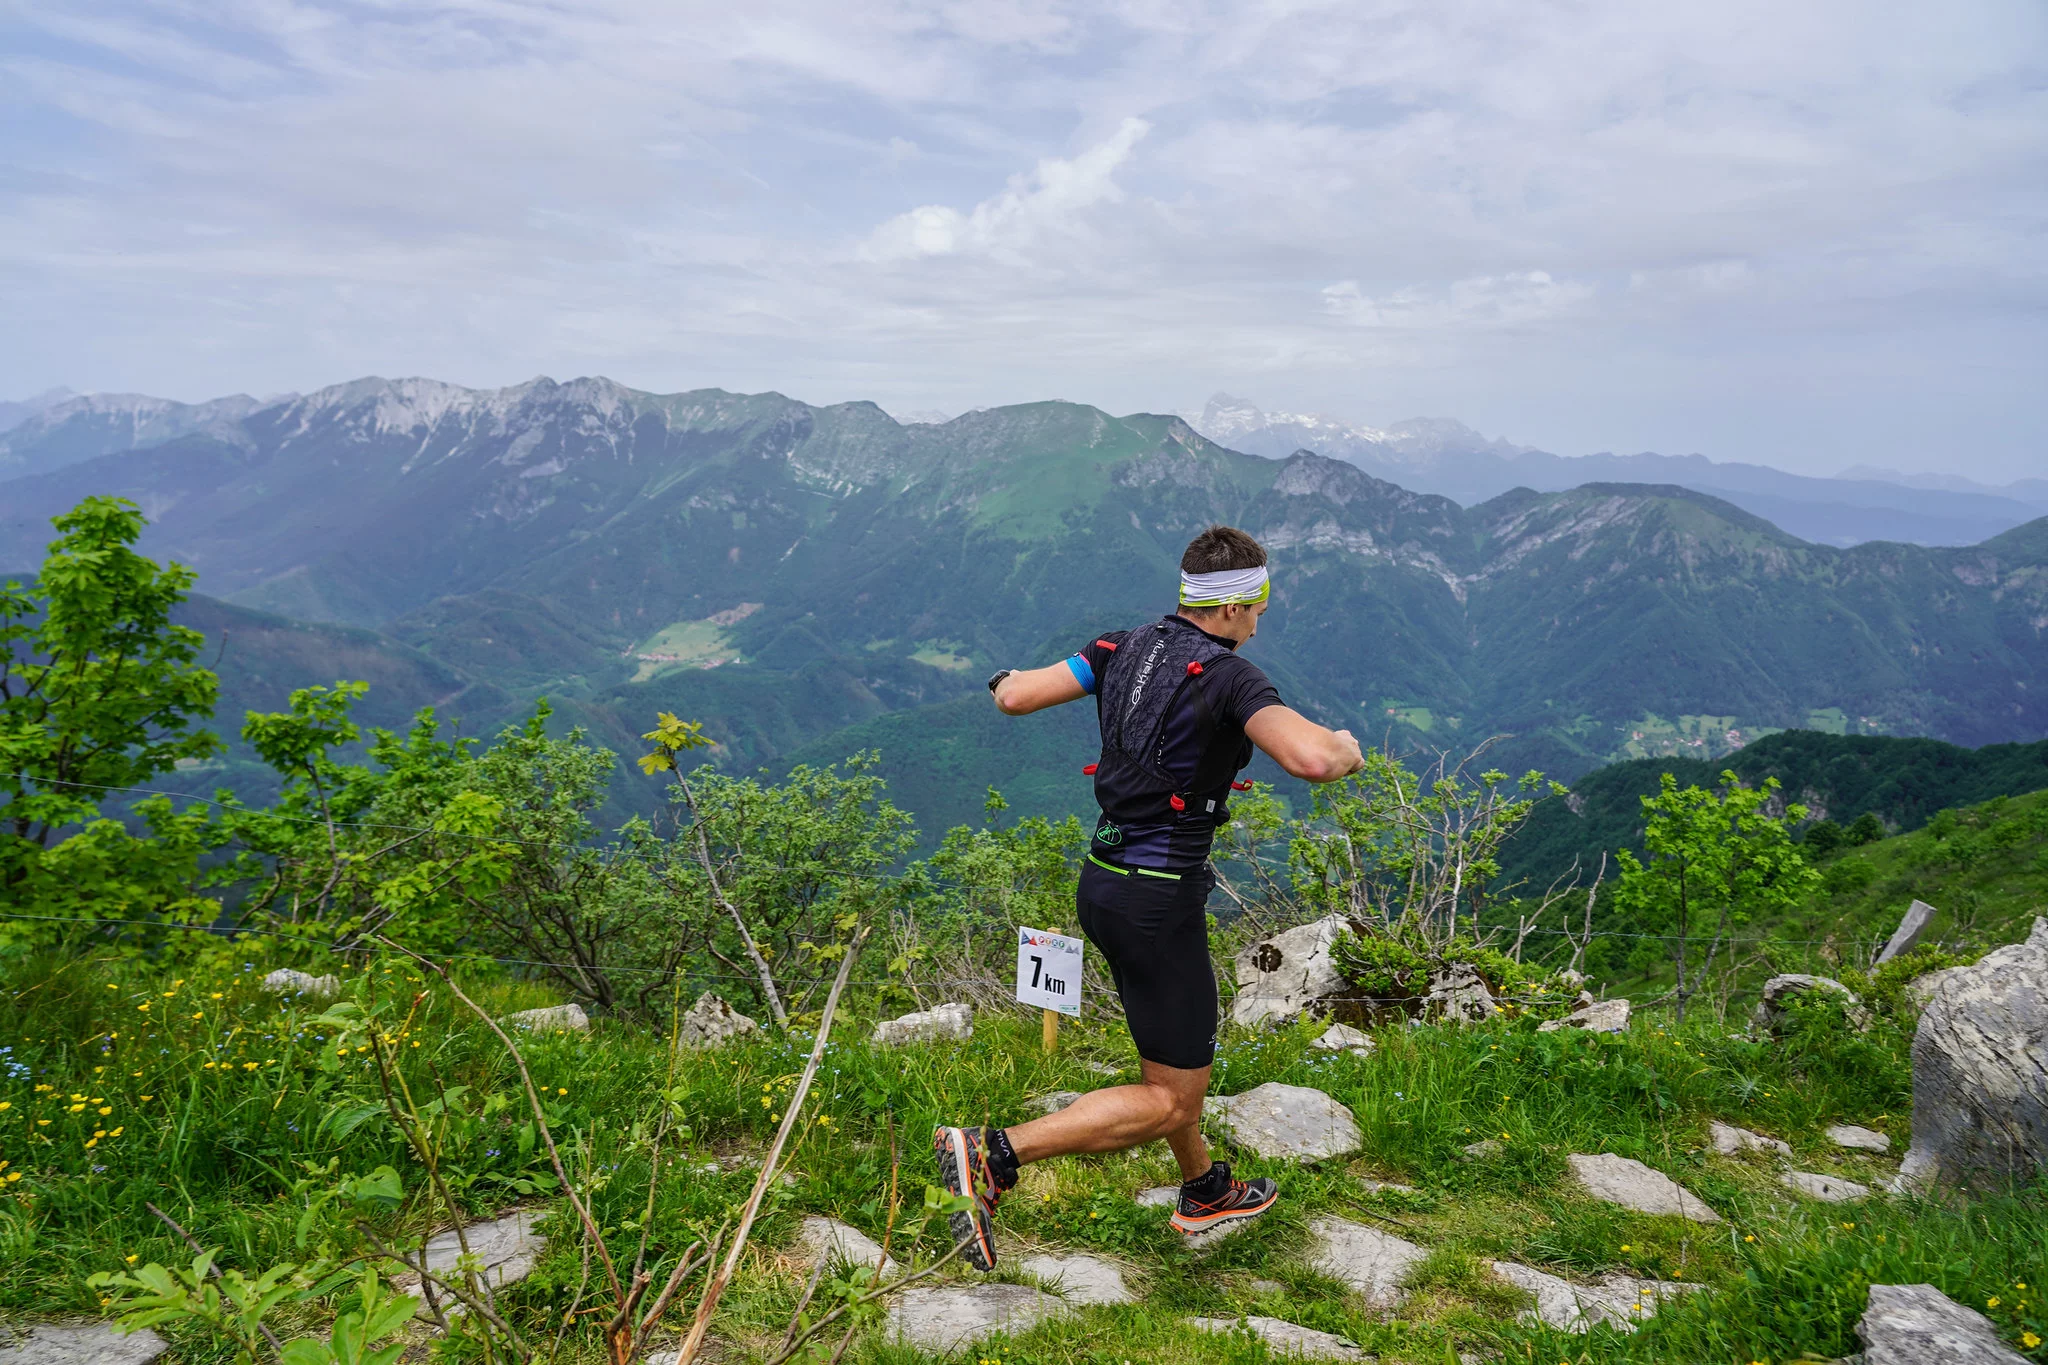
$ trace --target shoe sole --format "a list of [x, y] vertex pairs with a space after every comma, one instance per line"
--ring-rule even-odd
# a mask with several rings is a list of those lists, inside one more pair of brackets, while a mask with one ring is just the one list
[[[940, 1128], [934, 1135], [934, 1152], [943, 1182], [952, 1194], [974, 1196], [965, 1131], [957, 1128]], [[949, 1226], [954, 1244], [967, 1242], [965, 1256], [980, 1272], [993, 1270], [997, 1260], [991, 1232], [985, 1217], [977, 1210], [949, 1214]]]
[[1280, 1193], [1276, 1190], [1265, 1201], [1255, 1206], [1232, 1209], [1191, 1218], [1176, 1211], [1170, 1219], [1171, 1225], [1184, 1234], [1191, 1236], [1208, 1232], [1230, 1223], [1244, 1221], [1261, 1215], [1276, 1204]]

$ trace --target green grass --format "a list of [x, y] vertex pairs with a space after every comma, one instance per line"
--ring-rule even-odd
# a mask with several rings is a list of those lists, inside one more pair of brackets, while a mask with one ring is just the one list
[[632, 682], [642, 682], [675, 668], [711, 666], [718, 663], [741, 662], [740, 655], [732, 645], [728, 627], [712, 620], [674, 622], [634, 646], [630, 652], [640, 661]]
[[[1088, 1310], [964, 1356], [1017, 1362], [1255, 1362], [1267, 1357], [1256, 1342], [1190, 1332], [1182, 1318], [1260, 1312], [1347, 1336], [1386, 1361], [1442, 1362], [1461, 1349], [1510, 1361], [1778, 1361], [1848, 1352], [1868, 1282], [1933, 1282], [1966, 1303], [2018, 1303], [2048, 1271], [2048, 1203], [2039, 1191], [1959, 1208], [1907, 1200], [1827, 1207], [1798, 1203], [1776, 1186], [1770, 1163], [1712, 1155], [1704, 1125], [1717, 1116], [1788, 1140], [1799, 1167], [1873, 1181], [1896, 1160], [1836, 1152], [1820, 1130], [1850, 1120], [1907, 1139], [1910, 1021], [1884, 1017], [1869, 1036], [1818, 1029], [1771, 1045], [1704, 1024], [1668, 1031], [1644, 1020], [1628, 1035], [1538, 1034], [1528, 1021], [1462, 1029], [1382, 1030], [1371, 1058], [1311, 1050], [1313, 1026], [1224, 1038], [1215, 1089], [1231, 1094], [1270, 1079], [1320, 1087], [1354, 1110], [1365, 1140], [1357, 1157], [1306, 1169], [1235, 1153], [1239, 1174], [1276, 1176], [1286, 1195], [1273, 1215], [1199, 1259], [1134, 1192], [1173, 1179], [1164, 1146], [1032, 1166], [998, 1219], [1006, 1255], [1038, 1247], [1081, 1248], [1123, 1263], [1141, 1304]], [[90, 1273], [183, 1254], [143, 1205], [153, 1200], [244, 1270], [302, 1258], [294, 1240], [307, 1164], [357, 1176], [388, 1162], [405, 1176], [408, 1202], [369, 1219], [386, 1233], [423, 1230], [418, 1173], [380, 1113], [367, 1057], [339, 1057], [310, 1010], [259, 991], [263, 958], [168, 970], [135, 960], [10, 962], [3, 967], [0, 1148], [20, 1180], [0, 1185], [0, 1311], [13, 1318], [98, 1311]], [[829, 1052], [791, 1161], [796, 1183], [776, 1190], [716, 1328], [724, 1361], [744, 1361], [780, 1334], [803, 1274], [788, 1249], [802, 1214], [824, 1212], [881, 1235], [893, 1141], [912, 1197], [928, 1178], [925, 1138], [934, 1122], [1021, 1121], [1031, 1094], [1107, 1084], [1087, 1063], [1136, 1066], [1119, 1025], [1070, 1024], [1055, 1056], [1039, 1051], [1037, 1019], [984, 1012], [969, 1044], [875, 1052], [862, 1042], [874, 1004], [856, 999]], [[397, 1047], [416, 1089], [450, 1091], [452, 1184], [479, 1216], [523, 1201], [516, 1184], [542, 1169], [537, 1152], [521, 1156], [516, 1075], [487, 1032], [404, 964], [342, 965], [350, 994], [413, 1012]], [[677, 1056], [691, 1138], [661, 1175], [653, 1218], [655, 1257], [669, 1257], [738, 1208], [809, 1045], [799, 1036]], [[596, 1216], [613, 1231], [637, 1226], [648, 1174], [632, 1126], [649, 1118], [670, 1057], [662, 1036], [600, 1019], [590, 1035], [542, 1035], [526, 1049], [571, 1167], [588, 1172]], [[1629, 1273], [1702, 1282], [1714, 1292], [1670, 1306], [1639, 1335], [1560, 1338], [1514, 1323], [1520, 1297], [1480, 1268], [1485, 1258], [1517, 1259], [1563, 1274]], [[1330, 1211], [1416, 1240], [1430, 1251], [1407, 1306], [1385, 1320], [1302, 1264], [1308, 1220]], [[1580, 1196], [1563, 1173], [1573, 1151], [1631, 1155], [1680, 1179], [1729, 1219], [1721, 1228], [1621, 1213]], [[558, 1318], [578, 1277], [574, 1241], [561, 1221], [536, 1273], [504, 1297], [523, 1322]], [[488, 975], [469, 983], [493, 1013], [550, 1002], [534, 985]], [[928, 1359], [870, 1335], [849, 1358], [898, 1365]], [[295, 1328], [315, 1327], [335, 1306], [314, 1297], [290, 1309]], [[185, 1334], [176, 1341], [183, 1361], [226, 1359], [218, 1348]], [[1461, 1162], [1459, 1148], [1484, 1136], [1504, 1142], [1499, 1158]], [[335, 1217], [312, 1231], [347, 1249], [357, 1234]], [[569, 1338], [577, 1361], [601, 1358], [594, 1331]], [[1991, 1313], [2016, 1341], [2021, 1325], [2004, 1306]], [[1415, 1193], [1370, 1192], [1376, 1179], [1414, 1185]]]

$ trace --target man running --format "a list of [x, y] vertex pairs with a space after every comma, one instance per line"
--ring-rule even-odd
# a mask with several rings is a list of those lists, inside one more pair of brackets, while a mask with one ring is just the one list
[[1272, 1180], [1235, 1181], [1226, 1163], [1212, 1162], [1198, 1123], [1215, 1050], [1218, 993], [1208, 948], [1206, 903], [1215, 880], [1207, 861], [1215, 829], [1228, 819], [1227, 799], [1255, 744], [1292, 775], [1313, 782], [1335, 781], [1363, 767], [1360, 745], [1349, 732], [1325, 729], [1285, 706], [1265, 674], [1234, 651], [1254, 636], [1270, 594], [1266, 552], [1250, 535], [1217, 525], [1195, 537], [1182, 556], [1179, 609], [1156, 623], [1101, 635], [1064, 662], [1036, 670], [1002, 670], [988, 681], [998, 708], [1019, 716], [1095, 694], [1102, 737], [1101, 759], [1090, 768], [1102, 813], [1079, 878], [1077, 905], [1080, 927], [1108, 963], [1141, 1064], [1141, 1082], [1096, 1090], [1059, 1112], [1008, 1129], [941, 1127], [934, 1134], [935, 1153], [947, 1189], [976, 1199], [973, 1212], [952, 1215], [953, 1238], [982, 1271], [997, 1263], [990, 1216], [1025, 1164], [1064, 1154], [1118, 1151], [1164, 1137], [1179, 1164], [1183, 1184], [1172, 1224], [1190, 1234], [1259, 1215], [1272, 1206], [1279, 1192]]

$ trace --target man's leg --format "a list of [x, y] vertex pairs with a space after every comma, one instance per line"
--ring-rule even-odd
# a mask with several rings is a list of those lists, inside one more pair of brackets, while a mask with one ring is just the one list
[[1203, 1097], [1207, 1090], [1211, 1068], [1182, 1069], [1142, 1060], [1140, 1084], [1104, 1088], [1082, 1096], [1066, 1109], [1005, 1130], [1020, 1165], [1060, 1155], [1118, 1151], [1163, 1138], [1171, 1145], [1184, 1181], [1194, 1181], [1210, 1170], [1211, 1159], [1199, 1125]]

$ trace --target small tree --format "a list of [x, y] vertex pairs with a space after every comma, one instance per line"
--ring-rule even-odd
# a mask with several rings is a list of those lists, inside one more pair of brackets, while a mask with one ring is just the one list
[[[195, 579], [191, 570], [175, 563], [162, 567], [132, 549], [146, 521], [135, 504], [118, 498], [90, 497], [52, 521], [58, 532], [32, 588], [13, 580], [0, 587], [0, 887], [17, 900], [60, 831], [96, 819], [102, 795], [142, 785], [184, 760], [200, 760], [220, 750], [218, 737], [194, 727], [210, 716], [219, 687], [214, 673], [196, 663], [203, 640], [199, 632], [170, 621]], [[96, 839], [114, 839], [114, 831], [102, 828]]]
[[1647, 822], [1644, 837], [1647, 862], [1622, 849], [1616, 905], [1629, 921], [1649, 931], [1668, 930], [1676, 981], [1671, 994], [1679, 1021], [1729, 939], [1731, 929], [1756, 917], [1780, 913], [1799, 903], [1816, 879], [1788, 828], [1806, 818], [1806, 808], [1792, 803], [1779, 816], [1770, 813], [1779, 784], [1773, 777], [1758, 788], [1744, 787], [1732, 771], [1724, 771], [1719, 791], [1678, 787], [1672, 774], [1663, 774], [1657, 796], [1641, 798]]

